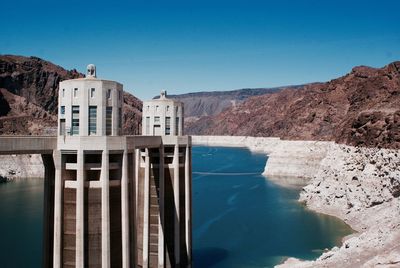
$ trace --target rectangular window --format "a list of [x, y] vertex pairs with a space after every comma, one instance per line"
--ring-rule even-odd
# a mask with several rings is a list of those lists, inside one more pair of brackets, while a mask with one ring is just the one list
[[106, 107], [106, 135], [112, 135], [112, 107]]
[[65, 89], [62, 89], [62, 97], [66, 96], [65, 95]]
[[154, 122], [155, 124], [159, 124], [160, 122], [160, 117], [159, 116], [155, 116], [154, 118]]
[[93, 98], [95, 93], [95, 88], [91, 88], [90, 93], [90, 97]]
[[89, 118], [88, 125], [89, 135], [95, 135], [97, 131], [97, 106], [89, 106]]
[[118, 113], [119, 118], [118, 123], [118, 127], [121, 128], [122, 128], [122, 110], [123, 109], [119, 108]]
[[165, 135], [170, 135], [170, 128], [171, 122], [170, 118], [171, 119], [170, 117], [166, 117], [165, 126]]
[[111, 89], [108, 89], [107, 92], [107, 96], [106, 94], [107, 99], [111, 99]]
[[179, 135], [179, 117], [176, 117], [176, 121], [175, 126], [176, 127], [175, 130], [175, 135]]
[[65, 134], [65, 119], [60, 119], [60, 131], [59, 135], [64, 136]]
[[60, 109], [60, 113], [61, 115], [65, 115], [65, 106], [61, 106]]
[[146, 133], [145, 134], [149, 135], [150, 133], [149, 129], [150, 131], [150, 117], [146, 117]]
[[74, 97], [77, 97], [78, 89], [79, 88], [74, 88], [74, 95], [73, 93]]
[[79, 106], [72, 106], [72, 124], [71, 135], [79, 135]]

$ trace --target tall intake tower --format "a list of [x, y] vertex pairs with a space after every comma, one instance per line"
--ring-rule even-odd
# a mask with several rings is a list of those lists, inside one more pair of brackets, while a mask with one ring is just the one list
[[[191, 267], [191, 138], [183, 135], [182, 122], [178, 131], [152, 133], [147, 136], [122, 136], [123, 85], [117, 82], [97, 78], [95, 65], [88, 65], [86, 77], [60, 82], [59, 91], [59, 109], [57, 147], [53, 151], [53, 159], [55, 168], [53, 188], [46, 189], [46, 195], [54, 196], [54, 207], [50, 206], [47, 215], [51, 215], [47, 220], [53, 224], [45, 223], [54, 238], [47, 241], [51, 248], [46, 257], [54, 267]], [[161, 120], [166, 120], [167, 114]]]
[[183, 103], [166, 98], [166, 92], [162, 91], [159, 99], [143, 102], [142, 129], [144, 135], [154, 136], [161, 135], [164, 141], [164, 146], [157, 148], [142, 149], [138, 154], [137, 170], [139, 179], [137, 183], [137, 214], [138, 222], [137, 227], [138, 240], [137, 245], [139, 254], [137, 263], [138, 267], [190, 267], [192, 258], [191, 237], [191, 147], [190, 140], [183, 135]]

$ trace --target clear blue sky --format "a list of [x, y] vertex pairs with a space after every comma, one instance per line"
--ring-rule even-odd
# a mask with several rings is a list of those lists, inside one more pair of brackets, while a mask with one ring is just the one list
[[329, 80], [348, 73], [354, 65], [365, 65], [380, 67], [400, 58], [400, 0], [354, 1], [349, 0], [249, 1], [221, 1], [215, 0], [187, 1], [130, 1], [125, 2], [107, 1], [63, 1], [18, 0], [1, 2], [0, 54], [34, 55], [51, 61], [68, 69], [76, 68], [83, 73], [88, 62], [97, 64], [98, 76], [122, 82], [126, 90], [141, 98], [147, 99], [157, 94], [162, 89], [166, 89], [170, 94], [196, 91], [225, 90], [252, 87], [269, 87]]

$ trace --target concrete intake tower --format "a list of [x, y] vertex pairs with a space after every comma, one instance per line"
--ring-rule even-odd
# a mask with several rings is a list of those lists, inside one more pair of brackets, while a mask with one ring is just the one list
[[57, 137], [40, 136], [22, 137], [14, 136], [0, 137], [0, 154], [41, 154], [45, 168], [44, 247], [44, 267], [147, 267], [191, 267], [192, 258], [191, 235], [191, 137], [183, 135], [183, 103], [168, 100], [162, 92], [162, 99], [144, 104], [153, 114], [143, 113], [143, 127], [151, 120], [153, 132], [146, 132], [144, 136], [122, 136], [123, 110], [123, 85], [117, 82], [97, 78], [95, 65], [88, 65], [86, 77], [63, 81], [59, 83], [58, 111], [58, 128]]

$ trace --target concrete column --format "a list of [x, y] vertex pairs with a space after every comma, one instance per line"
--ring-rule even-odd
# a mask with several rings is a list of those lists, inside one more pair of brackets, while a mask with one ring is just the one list
[[136, 150], [134, 150], [128, 155], [129, 171], [129, 177], [128, 175], [129, 183], [129, 217], [130, 223], [129, 227], [130, 233], [130, 257], [131, 265], [134, 266], [137, 264], [137, 256], [136, 225], [136, 206], [137, 202], [135, 202], [135, 193], [136, 189], [135, 180], [135, 170], [138, 168], [136, 164]]
[[61, 267], [61, 251], [62, 229], [62, 194], [63, 190], [62, 173], [63, 166], [61, 152], [55, 150], [53, 153], [53, 157], [55, 165], [55, 170], [54, 203], [54, 232], [53, 255], [53, 268], [57, 268]]
[[121, 210], [122, 221], [121, 219], [122, 227], [122, 268], [126, 268], [130, 267], [129, 234], [129, 206], [128, 183], [128, 154], [127, 150], [124, 150], [122, 164], [121, 192]]
[[103, 150], [102, 154], [101, 171], [101, 205], [102, 233], [101, 237], [102, 241], [101, 250], [102, 248], [102, 267], [106, 268], [110, 267], [110, 217], [109, 194], [109, 154], [108, 150]]
[[178, 141], [176, 141], [174, 152], [173, 164], [174, 168], [174, 179], [173, 188], [174, 194], [175, 214], [174, 235], [174, 242], [175, 262], [176, 266], [179, 266], [180, 262], [180, 215], [179, 211], [180, 207], [179, 194], [179, 186], [180, 188], [179, 179], [179, 148]]
[[143, 214], [144, 216], [143, 234], [143, 268], [148, 268], [149, 245], [149, 214], [150, 188], [150, 164], [149, 151], [150, 150], [146, 149], [145, 154], [145, 168], [144, 189], [144, 209]]
[[83, 150], [77, 150], [77, 178], [76, 201], [76, 267], [84, 267], [84, 186], [85, 180], [84, 159], [84, 155]]
[[186, 145], [185, 162], [185, 235], [186, 249], [188, 260], [188, 267], [191, 267], [191, 185], [190, 158], [191, 156], [189, 144]]
[[139, 149], [135, 149], [135, 183], [135, 204], [138, 204], [138, 183], [139, 177], [140, 161], [141, 153]]
[[55, 171], [55, 167], [52, 155], [51, 154], [41, 155], [45, 170], [44, 187], [43, 212], [43, 267], [47, 268], [53, 266], [53, 246], [54, 234], [53, 230], [54, 224], [53, 225], [54, 217], [54, 189]]
[[179, 136], [183, 136], [184, 134], [184, 118], [183, 114], [184, 116], [183, 109], [184, 109], [183, 107], [181, 108], [182, 110], [181, 114], [180, 117], [179, 121], [180, 119], [179, 132]]
[[164, 148], [162, 144], [159, 149], [159, 178], [160, 182], [159, 189], [159, 209], [160, 213], [159, 223], [158, 252], [158, 266], [159, 268], [163, 268], [165, 264], [165, 253], [164, 244], [165, 246], [164, 237], [164, 230], [163, 228], [165, 224], [164, 218], [165, 198], [165, 187], [164, 164]]

